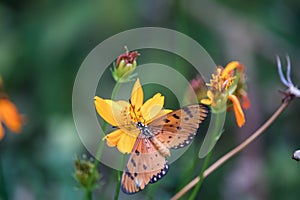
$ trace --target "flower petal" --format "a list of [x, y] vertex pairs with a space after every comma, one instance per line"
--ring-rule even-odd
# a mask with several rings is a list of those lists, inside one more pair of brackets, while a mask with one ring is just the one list
[[201, 103], [207, 105], [211, 105], [212, 103], [211, 99], [203, 99], [202, 98]]
[[0, 104], [2, 119], [3, 121], [10, 131], [15, 132], [13, 133], [18, 133], [21, 131], [22, 123], [22, 118], [18, 111], [16, 107], [12, 102], [7, 99], [2, 99], [0, 100]]
[[95, 96], [94, 101], [96, 109], [98, 113], [105, 121], [114, 126], [117, 126], [122, 122], [120, 118], [121, 113], [125, 110], [128, 105], [129, 104], [125, 101], [120, 101], [116, 102], [111, 100], [105, 99], [103, 99], [97, 96]]
[[122, 134], [120, 139], [117, 145], [117, 147], [120, 152], [125, 154], [126, 153], [131, 153], [133, 147], [136, 140], [136, 137], [132, 137], [132, 136], [126, 134]]
[[244, 68], [242, 64], [236, 61], [231, 61], [233, 62], [228, 63], [224, 69], [222, 71], [221, 76], [224, 77], [225, 77], [230, 74], [233, 70], [237, 68], [239, 71], [243, 71]]
[[236, 119], [236, 121], [239, 127], [242, 127], [245, 123], [245, 119], [244, 114], [239, 101], [237, 97], [234, 95], [229, 95], [228, 98], [229, 99], [232, 101], [235, 115]]
[[131, 103], [134, 107], [136, 109], [140, 109], [143, 104], [143, 102], [144, 96], [142, 87], [141, 87], [139, 79], [137, 79], [133, 87], [131, 97]]
[[118, 143], [122, 135], [123, 134], [125, 134], [119, 129], [116, 130], [106, 135], [103, 139], [106, 139], [107, 143], [108, 146], [112, 147], [117, 146]]
[[208, 90], [207, 95], [208, 98], [212, 100], [214, 97], [214, 95], [212, 91], [210, 90]]
[[159, 93], [153, 96], [153, 97], [149, 99], [143, 104], [141, 108], [141, 112], [143, 116], [143, 117], [146, 122], [152, 119], [157, 116], [163, 107], [164, 101], [164, 97]]

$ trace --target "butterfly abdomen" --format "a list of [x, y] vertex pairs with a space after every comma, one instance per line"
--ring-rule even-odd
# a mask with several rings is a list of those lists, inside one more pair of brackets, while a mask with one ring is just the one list
[[159, 152], [161, 155], [165, 157], [170, 156], [170, 150], [163, 144], [154, 136], [150, 137], [149, 139], [151, 142]]

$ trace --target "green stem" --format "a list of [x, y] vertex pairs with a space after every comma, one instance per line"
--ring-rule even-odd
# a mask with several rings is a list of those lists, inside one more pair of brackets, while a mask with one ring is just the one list
[[0, 156], [0, 199], [2, 200], [2, 199], [4, 200], [8, 200], [8, 196], [5, 185], [4, 172], [3, 174], [2, 161]]
[[201, 186], [204, 179], [203, 180], [204, 173], [207, 168], [209, 164], [210, 159], [212, 154], [212, 151], [210, 151], [208, 155], [206, 157], [203, 164], [199, 177], [200, 177], [200, 180], [195, 187], [190, 197], [189, 196], [189, 200], [191, 200], [195, 199], [196, 196]]
[[[118, 171], [117, 176], [117, 185], [116, 187], [114, 200], [118, 200], [120, 191], [121, 183], [121, 177], [123, 172], [122, 171]], [[124, 167], [125, 161], [126, 156], [123, 156], [121, 166], [122, 164], [121, 169], [125, 168]]]
[[200, 152], [200, 155], [204, 148], [206, 152], [207, 150], [208, 152], [208, 153], [205, 159], [199, 176], [200, 178], [200, 180], [195, 187], [189, 199], [190, 200], [196, 199], [195, 198], [201, 186], [204, 179], [204, 173], [208, 166], [212, 153], [212, 149], [215, 144], [220, 137], [220, 135], [221, 135], [225, 117], [223, 112], [221, 113], [214, 113], [212, 116], [213, 123], [212, 127], [210, 127], [207, 134], [208, 138], [209, 139], [205, 140], [209, 142], [204, 142], [207, 147], [203, 148], [203, 146], [201, 147]]
[[115, 193], [114, 200], [118, 200], [119, 197], [120, 187], [121, 184], [120, 183], [121, 179], [122, 171], [118, 171], [117, 174], [117, 183]]
[[[104, 143], [102, 142], [100, 142], [96, 153], [96, 158], [94, 163], [94, 167], [93, 168], [92, 173], [89, 179], [88, 184], [85, 191], [84, 200], [92, 200], [92, 195], [93, 185], [94, 179], [99, 163], [100, 158], [102, 154], [103, 146], [104, 148]], [[112, 101], [114, 99], [117, 92], [120, 86], [120, 82], [118, 81], [114, 87], [112, 93], [111, 97]], [[101, 128], [102, 128], [102, 130], [105, 134], [107, 127], [107, 123], [108, 122], [104, 121]]]
[[121, 83], [119, 81], [117, 82], [116, 83], [116, 84], [112, 92], [111, 99], [114, 100], [116, 94], [119, 89]]

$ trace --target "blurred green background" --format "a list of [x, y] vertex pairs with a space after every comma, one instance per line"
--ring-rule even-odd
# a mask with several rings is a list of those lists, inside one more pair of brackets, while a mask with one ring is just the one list
[[[246, 66], [248, 78], [251, 107], [246, 113], [247, 122], [244, 128], [238, 130], [233, 114], [229, 113], [225, 127], [225, 132], [215, 148], [212, 161], [216, 160], [258, 128], [275, 110], [280, 105], [282, 96], [278, 93], [278, 89], [285, 89], [279, 80], [274, 55], [279, 54], [285, 63], [284, 57], [287, 53], [292, 59], [292, 78], [295, 84], [300, 84], [299, 56], [300, 52], [300, 2], [296, 0], [251, 1], [223, 0], [149, 1], [145, 0], [119, 1], [59, 1], [55, 0], [29, 1], [0, 1], [0, 73], [3, 77], [5, 90], [21, 112], [27, 115], [27, 122], [21, 134], [17, 135], [6, 132], [4, 139], [0, 143], [0, 154], [5, 185], [0, 185], [0, 192], [5, 193], [8, 199], [82, 199], [83, 191], [77, 188], [78, 185], [72, 176], [74, 172], [73, 161], [76, 155], [88, 154], [77, 135], [72, 116], [72, 89], [77, 71], [88, 53], [98, 44], [109, 37], [127, 29], [149, 26], [163, 27], [177, 30], [197, 40], [208, 52], [218, 65], [226, 65], [229, 61], [238, 60]], [[300, 164], [290, 158], [292, 154], [300, 146], [299, 103], [296, 99], [262, 137], [206, 179], [197, 198], [207, 199], [300, 199]], [[130, 196], [120, 193], [120, 199], [168, 199], [200, 172], [202, 161], [196, 157], [202, 137], [199, 137], [182, 157], [171, 165], [168, 175], [156, 184], [151, 185], [136, 195]], [[100, 164], [99, 169], [104, 185], [94, 192], [95, 199], [113, 199], [116, 183], [116, 171]], [[174, 66], [184, 71], [189, 68], [180, 67], [180, 62], [173, 62]], [[111, 77], [107, 83], [110, 87], [114, 83]], [[157, 56], [155, 62], [166, 58]], [[186, 72], [190, 79], [194, 78], [190, 72]], [[167, 106], [172, 107], [170, 100]]]

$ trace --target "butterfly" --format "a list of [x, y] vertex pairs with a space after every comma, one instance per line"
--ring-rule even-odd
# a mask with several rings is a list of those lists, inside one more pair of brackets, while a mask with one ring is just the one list
[[146, 125], [141, 122], [136, 122], [136, 128], [140, 131], [132, 150], [122, 175], [121, 186], [122, 191], [127, 194], [133, 194], [142, 190], [150, 183], [155, 183], [167, 174], [169, 168], [166, 157], [170, 156], [170, 149], [177, 149], [189, 145], [195, 136], [200, 125], [207, 117], [209, 113], [209, 108], [203, 104], [197, 104], [184, 107], [178, 110], [173, 111], [154, 120], [147, 125]]

